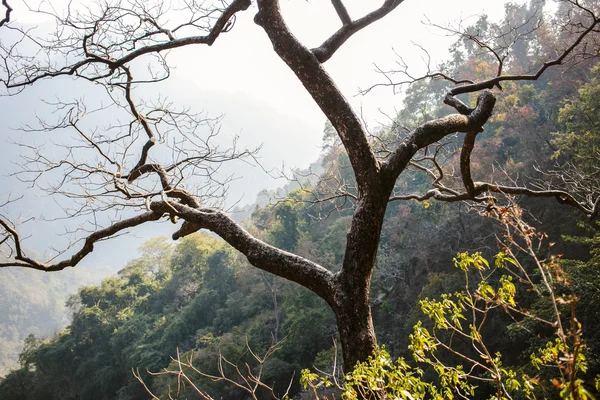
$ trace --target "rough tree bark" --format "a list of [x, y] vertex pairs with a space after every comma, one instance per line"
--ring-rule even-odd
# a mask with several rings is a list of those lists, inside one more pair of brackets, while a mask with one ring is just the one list
[[[470, 156], [478, 134], [492, 114], [496, 99], [491, 90], [506, 80], [535, 80], [549, 67], [562, 63], [588, 35], [598, 28], [600, 20], [591, 10], [585, 28], [569, 47], [555, 58], [545, 63], [533, 75], [501, 75], [501, 64], [496, 76], [481, 82], [462, 82], [447, 94], [445, 103], [456, 110], [455, 114], [427, 122], [416, 128], [383, 160], [376, 156], [361, 120], [322, 66], [349, 37], [391, 12], [401, 4], [403, 0], [385, 0], [381, 7], [359, 19], [353, 21], [341, 0], [331, 0], [343, 26], [319, 47], [311, 50], [298, 41], [286, 25], [277, 0], [257, 0], [256, 23], [262, 27], [277, 54], [290, 68], [332, 124], [348, 154], [357, 183], [356, 205], [347, 239], [342, 269], [334, 273], [311, 261], [269, 245], [254, 237], [220, 210], [203, 207], [194, 195], [180, 187], [178, 178], [170, 175], [185, 163], [208, 162], [194, 157], [165, 166], [148, 162], [148, 154], [157, 142], [155, 133], [147, 114], [143, 114], [131, 99], [133, 79], [129, 64], [145, 55], [192, 45], [210, 45], [230, 28], [229, 24], [235, 14], [249, 8], [251, 0], [236, 0], [223, 10], [206, 35], [177, 38], [175, 30], [169, 30], [152, 20], [155, 31], [143, 33], [145, 38], [152, 37], [155, 42], [129, 51], [118, 45], [118, 54], [111, 54], [111, 46], [93, 47], [96, 33], [106, 21], [90, 21], [77, 45], [81, 45], [79, 60], [60, 69], [42, 68], [28, 69], [25, 74], [19, 74], [19, 69], [5, 68], [2, 81], [8, 89], [19, 90], [39, 80], [64, 75], [71, 75], [98, 82], [124, 92], [133, 121], [148, 138], [134, 164], [127, 166], [102, 150], [103, 145], [85, 137], [106, 161], [106, 165], [90, 171], [79, 164], [80, 171], [106, 175], [109, 188], [136, 207], [145, 208], [145, 212], [94, 232], [85, 238], [84, 245], [72, 256], [54, 263], [45, 263], [28, 257], [22, 247], [17, 228], [6, 218], [0, 219], [4, 232], [0, 245], [10, 247], [11, 255], [0, 267], [16, 266], [53, 271], [75, 266], [93, 250], [94, 244], [126, 229], [166, 217], [183, 219], [185, 223], [172, 237], [177, 239], [200, 229], [206, 229], [214, 232], [247, 257], [248, 261], [256, 267], [299, 284], [311, 290], [327, 302], [335, 313], [342, 345], [345, 371], [351, 370], [357, 361], [364, 361], [377, 346], [369, 299], [370, 287], [386, 208], [389, 201], [405, 199], [452, 201], [487, 201], [493, 193], [521, 194], [536, 197], [552, 197], [561, 202], [577, 208], [592, 218], [598, 215], [599, 201], [592, 205], [579, 202], [569, 194], [560, 190], [537, 191], [523, 187], [510, 187], [474, 181], [470, 171]], [[421, 195], [392, 195], [395, 182], [419, 151], [456, 132], [466, 132], [460, 160], [464, 191], [448, 188], [435, 181], [434, 188]], [[156, 178], [162, 188], [157, 192], [133, 192], [130, 188], [137, 180], [149, 176]], [[472, 106], [464, 103], [455, 96], [465, 93], [480, 93], [477, 102]], [[5, 61], [17, 56], [9, 51], [5, 56]], [[133, 34], [128, 40], [137, 40]], [[7, 23], [10, 10], [7, 6]], [[75, 120], [71, 127], [77, 128]]]

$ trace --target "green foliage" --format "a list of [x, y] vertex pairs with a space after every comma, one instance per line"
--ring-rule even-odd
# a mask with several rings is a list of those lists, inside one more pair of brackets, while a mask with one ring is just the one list
[[[442, 295], [440, 300], [425, 299], [420, 302], [422, 312], [432, 322], [429, 330], [422, 321], [417, 322], [411, 336], [410, 350], [417, 365], [424, 365], [434, 372], [435, 379], [430, 379], [424, 369], [410, 364], [400, 357], [394, 360], [384, 347], [377, 349], [367, 361], [358, 363], [353, 370], [344, 376], [343, 387], [334, 380], [332, 375], [314, 373], [307, 369], [302, 370], [300, 381], [305, 389], [309, 388], [317, 399], [320, 389], [336, 385], [343, 391], [342, 398], [347, 400], [377, 398], [402, 399], [440, 399], [473, 398], [506, 399], [515, 398], [536, 399], [542, 388], [545, 398], [555, 388], [555, 395], [562, 399], [590, 400], [596, 398], [591, 390], [578, 375], [587, 373], [588, 366], [581, 339], [581, 325], [572, 317], [576, 324], [567, 335], [556, 331], [554, 339], [532, 353], [529, 358], [530, 365], [536, 370], [545, 369], [555, 372], [547, 378], [551, 385], [542, 382], [540, 376], [532, 377], [523, 372], [523, 365], [506, 366], [501, 353], [491, 351], [484, 325], [492, 316], [491, 312], [499, 306], [516, 311], [520, 305], [516, 302], [517, 288], [510, 276], [504, 275], [494, 284], [490, 283], [490, 263], [479, 253], [464, 252], [457, 255], [454, 261], [455, 267], [464, 273], [466, 285], [464, 291]], [[502, 271], [508, 266], [522, 268], [520, 263], [502, 251], [495, 258], [494, 267]], [[470, 290], [469, 278], [473, 272], [482, 279]], [[532, 320], [540, 320], [538, 316], [523, 310], [520, 317]], [[470, 343], [470, 349], [455, 345], [453, 338]], [[557, 265], [543, 263], [539, 264], [543, 272]], [[482, 385], [491, 384], [496, 387], [487, 394]], [[600, 375], [595, 378], [596, 391], [599, 385]], [[451, 358], [445, 358], [441, 353], [449, 354]]]
[[309, 217], [306, 211], [305, 202], [307, 195], [305, 191], [300, 189], [296, 189], [289, 192], [286, 199], [280, 201], [274, 205], [270, 205], [263, 208], [257, 208], [253, 214], [253, 218], [256, 224], [265, 234], [266, 240], [277, 247], [287, 251], [293, 251], [296, 247], [302, 235], [306, 233], [309, 221]]
[[[53, 339], [41, 342], [33, 337], [27, 339], [21, 358], [22, 370], [32, 372], [32, 378], [39, 382], [27, 398], [34, 398], [40, 394], [49, 393], [58, 398], [79, 398], [114, 399], [117, 392], [124, 398], [139, 396], [142, 389], [134, 380], [130, 373], [131, 366], [140, 365], [150, 368], [160, 368], [168, 363], [168, 358], [178, 346], [192, 347], [196, 342], [196, 332], [211, 325], [218, 309], [224, 305], [228, 295], [237, 288], [234, 271], [238, 262], [233, 252], [220, 241], [205, 235], [195, 235], [181, 241], [172, 257], [171, 248], [164, 239], [156, 239], [147, 243], [141, 250], [142, 256], [128, 264], [116, 277], [107, 279], [99, 286], [85, 287], [68, 301], [74, 315], [71, 326]], [[9, 379], [0, 385], [6, 389]], [[23, 372], [19, 376], [29, 376]]]
[[[71, 325], [50, 340], [41, 340], [33, 336], [27, 338], [21, 356], [21, 369], [12, 372], [0, 384], [0, 399], [89, 399], [131, 399], [144, 397], [144, 389], [130, 372], [132, 367], [157, 371], [175, 365], [169, 357], [179, 351], [207, 372], [216, 373], [217, 361], [221, 355], [234, 360], [245, 354], [247, 362], [256, 363], [244, 350], [247, 343], [256, 351], [269, 347], [277, 322], [281, 337], [287, 335], [288, 350], [282, 351], [264, 367], [264, 376], [279, 394], [285, 392], [292, 376], [299, 373], [299, 362], [310, 365], [314, 361], [316, 354], [330, 346], [329, 338], [335, 328], [335, 322], [328, 307], [312, 293], [268, 277], [243, 263], [225, 243], [211, 236], [195, 234], [181, 240], [174, 249], [161, 239], [151, 241], [141, 248], [141, 257], [128, 263], [118, 276], [104, 280], [101, 285], [85, 287], [68, 301], [74, 316]], [[143, 373], [145, 381], [162, 396], [168, 397], [168, 387], [177, 387], [177, 379], [163, 376], [155, 379]], [[205, 388], [225, 399], [238, 399], [242, 393], [224, 384], [204, 381]], [[296, 380], [291, 389], [297, 391], [299, 387]], [[185, 389], [180, 396], [191, 394]]]
[[394, 361], [382, 347], [376, 351], [366, 362], [357, 364], [353, 371], [345, 376], [345, 390], [342, 398], [349, 400], [368, 398], [373, 394], [380, 392], [385, 393], [388, 398], [405, 399], [409, 400], [430, 398], [440, 400], [444, 398], [435, 386], [422, 380], [423, 371], [417, 368], [412, 368], [401, 357]]
[[331, 339], [336, 333], [335, 317], [325, 302], [304, 288], [290, 288], [288, 294], [285, 298], [284, 307], [286, 318], [283, 328], [287, 336], [285, 345], [281, 351], [282, 356], [302, 366], [311, 365], [320, 351], [327, 350], [331, 345]]
[[110, 272], [104, 268], [83, 268], [76, 271], [48, 274], [38, 271], [19, 269], [0, 269], [0, 276], [0, 340], [0, 377], [19, 365], [19, 353], [27, 336], [32, 333], [37, 337], [50, 336], [68, 324], [69, 320], [68, 310], [64, 307], [69, 295], [82, 286], [100, 283], [101, 276], [105, 276]]
[[591, 69], [591, 80], [579, 88], [577, 97], [567, 102], [560, 110], [558, 120], [563, 132], [556, 133], [554, 141], [557, 148], [553, 157], [559, 157], [567, 155], [571, 158], [576, 154], [577, 160], [587, 172], [591, 172], [597, 167], [598, 157], [597, 153], [600, 149], [600, 134], [597, 122], [600, 118], [600, 63]]
[[592, 204], [600, 194], [600, 183], [598, 166], [600, 162], [600, 129], [597, 121], [600, 116], [600, 63], [591, 69], [591, 79], [579, 88], [577, 95], [568, 100], [560, 110], [558, 116], [559, 129], [554, 135], [553, 143], [555, 147], [553, 157], [557, 162], [557, 169], [554, 173], [571, 192]]

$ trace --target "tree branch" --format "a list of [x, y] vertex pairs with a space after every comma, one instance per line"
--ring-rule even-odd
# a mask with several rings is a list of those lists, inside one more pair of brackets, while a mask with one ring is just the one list
[[561, 190], [533, 190], [525, 187], [497, 185], [492, 183], [482, 182], [474, 182], [473, 194], [466, 192], [455, 194], [445, 194], [437, 189], [432, 189], [423, 194], [416, 194], [396, 195], [389, 198], [389, 201], [408, 200], [415, 200], [420, 201], [427, 200], [432, 198], [441, 201], [447, 202], [470, 201], [482, 202], [490, 200], [490, 197], [483, 194], [488, 193], [495, 193], [507, 195], [522, 195], [537, 198], [554, 198], [561, 204], [565, 204], [573, 207], [585, 213], [590, 220], [595, 219], [598, 215], [600, 207], [600, 196], [596, 201], [592, 207], [590, 207], [578, 201], [570, 194]]
[[0, 27], [4, 25], [5, 24], [10, 22], [10, 15], [13, 10], [8, 3], [7, 0], [2, 0], [2, 4], [6, 9], [4, 18], [1, 20], [0, 21]]
[[483, 81], [465, 85], [454, 88], [449, 92], [449, 96], [455, 96], [460, 94], [477, 92], [486, 89], [491, 89], [494, 87], [500, 87], [500, 82], [507, 81], [513, 81], [536, 80], [550, 67], [562, 64], [565, 59], [572, 53], [588, 34], [592, 33], [600, 24], [600, 19], [588, 10], [588, 12], [591, 16], [592, 20], [591, 24], [578, 36], [574, 42], [557, 57], [550, 61], [544, 62], [535, 74], [505, 75], [501, 76], [499, 75], [493, 78]]
[[297, 283], [313, 291], [329, 303], [333, 304], [333, 298], [337, 291], [334, 281], [334, 274], [321, 266], [300, 256], [276, 248], [254, 237], [232, 219], [223, 211], [208, 209], [196, 209], [171, 200], [168, 205], [163, 202], [153, 202], [150, 208], [156, 212], [171, 213], [174, 209], [177, 216], [194, 225], [199, 229], [207, 229], [217, 234], [233, 247], [246, 256], [251, 264], [260, 269]]
[[475, 194], [478, 195], [487, 192], [512, 195], [523, 195], [536, 198], [555, 198], [559, 203], [568, 205], [578, 209], [586, 214], [590, 218], [596, 218], [598, 211], [596, 206], [591, 208], [579, 202], [569, 193], [561, 190], [534, 190], [523, 187], [519, 187], [498, 185], [491, 183], [479, 182], [475, 182]]
[[342, 0], [331, 0], [333, 6], [341, 21], [343, 25], [347, 25], [352, 23], [352, 20], [344, 4], [343, 4]]
[[150, 221], [155, 221], [161, 218], [162, 212], [151, 211], [146, 213], [119, 221], [105, 228], [94, 232], [84, 239], [84, 244], [81, 249], [69, 258], [54, 264], [46, 264], [35, 260], [26, 256], [22, 248], [19, 234], [4, 220], [0, 218], [0, 224], [12, 237], [15, 252], [14, 261], [0, 262], [0, 267], [10, 267], [14, 266], [30, 268], [47, 272], [63, 270], [68, 267], [74, 267], [86, 256], [93, 251], [95, 243], [108, 238], [126, 229], [137, 226]]
[[85, 238], [83, 246], [71, 257], [53, 264], [46, 264], [27, 257], [23, 251], [19, 235], [5, 220], [0, 219], [0, 225], [12, 238], [15, 253], [14, 261], [1, 262], [0, 267], [20, 266], [50, 272], [76, 266], [83, 258], [93, 251], [95, 243], [110, 237], [126, 229], [159, 219], [166, 214], [175, 215], [183, 219], [189, 224], [193, 224], [196, 229], [207, 229], [219, 235], [228, 243], [247, 257], [250, 263], [258, 268], [302, 285], [313, 291], [332, 305], [336, 287], [334, 281], [334, 274], [317, 264], [302, 257], [280, 250], [257, 239], [251, 235], [224, 212], [216, 210], [193, 208], [199, 205], [194, 203], [191, 207], [175, 201], [156, 201], [149, 205], [150, 211], [140, 215], [122, 220], [107, 227], [94, 232]]
[[384, 165], [385, 170], [394, 181], [397, 177], [406, 167], [416, 152], [434, 143], [451, 134], [458, 132], [479, 132], [492, 114], [496, 99], [494, 95], [489, 91], [485, 91], [479, 95], [476, 107], [467, 115], [459, 114], [454, 114], [434, 120], [426, 122], [412, 131], [404, 142], [399, 145], [392, 155]]
[[475, 194], [475, 186], [471, 174], [471, 168], [470, 157], [475, 145], [475, 139], [478, 132], [470, 131], [466, 133], [460, 155], [460, 167], [463, 183], [468, 194], [473, 197]]
[[382, 6], [361, 18], [353, 22], [340, 0], [332, 0], [335, 9], [343, 24], [341, 28], [325, 41], [318, 47], [311, 50], [314, 55], [316, 56], [320, 63], [324, 63], [353, 35], [364, 28], [387, 15], [403, 2], [403, 0], [385, 0]]
[[[93, 36], [95, 32], [84, 36], [83, 41], [84, 59], [68, 66], [59, 69], [55, 71], [47, 71], [31, 76], [26, 76], [24, 80], [11, 83], [11, 78], [2, 81], [7, 88], [18, 88], [30, 85], [41, 79], [67, 75], [84, 76], [80, 74], [88, 71], [90, 65], [102, 64], [108, 68], [107, 74], [96, 74], [95, 76], [86, 78], [93, 80], [110, 76], [116, 70], [122, 67], [143, 55], [154, 53], [159, 53], [177, 48], [195, 44], [205, 44], [211, 46], [222, 32], [227, 32], [231, 18], [238, 12], [246, 10], [251, 5], [251, 0], [235, 0], [226, 8], [225, 8], [210, 30], [207, 35], [199, 36], [192, 36], [179, 39], [173, 38], [171, 33], [169, 41], [145, 46], [132, 51], [119, 58], [115, 59], [111, 58], [109, 54], [102, 56], [90, 52], [87, 45], [88, 40]], [[131, 46], [135, 49], [135, 41]], [[134, 38], [130, 40], [140, 40]]]

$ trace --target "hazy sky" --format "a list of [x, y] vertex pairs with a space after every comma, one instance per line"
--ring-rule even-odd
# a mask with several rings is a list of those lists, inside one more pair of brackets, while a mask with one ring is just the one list
[[[173, 80], [183, 81], [181, 98], [185, 100], [217, 92], [227, 96], [251, 99], [259, 105], [274, 109], [293, 123], [299, 120], [306, 125], [295, 154], [281, 153], [278, 158], [287, 159], [290, 166], [303, 167], [318, 156], [324, 117], [289, 69], [274, 53], [264, 31], [252, 22], [256, 9], [254, 4], [249, 10], [238, 14], [235, 29], [219, 38], [212, 47], [200, 46], [172, 51], [169, 57], [173, 70]], [[434, 64], [446, 58], [448, 46], [455, 40], [421, 23], [427, 19], [441, 25], [462, 20], [473, 23], [480, 13], [502, 16], [504, 0], [407, 0], [389, 15], [355, 35], [326, 63], [326, 67], [343, 92], [372, 125], [386, 121], [386, 117], [377, 110], [382, 109], [389, 115], [401, 107], [401, 96], [395, 95], [389, 88], [379, 88], [364, 96], [357, 95], [359, 89], [385, 80], [375, 72], [374, 63], [385, 69], [393, 68], [397, 58], [395, 53], [400, 54], [416, 74], [424, 69], [423, 52], [415, 46], [420, 44], [430, 52]], [[330, 2], [326, 0], [281, 0], [283, 11], [291, 30], [309, 47], [317, 46], [341, 25]], [[357, 18], [379, 6], [382, 1], [346, 0], [346, 4], [351, 16]], [[15, 10], [13, 16], [15, 20], [31, 23], [45, 20], [40, 16], [25, 12], [23, 4], [13, 1]], [[51, 0], [52, 6], [58, 9], [68, 2], [62, 0]], [[296, 141], [288, 134], [282, 134], [277, 140]], [[222, 112], [212, 108], [209, 101], [205, 107], [214, 112]], [[240, 132], [252, 136], [257, 136], [250, 132]], [[267, 139], [258, 134], [260, 140]], [[252, 138], [245, 138], [252, 144]]]
[[[263, 144], [261, 155], [264, 166], [268, 168], [281, 166], [305, 168], [319, 156], [325, 118], [290, 70], [274, 53], [264, 31], [252, 22], [256, 10], [254, 4], [250, 10], [239, 14], [234, 29], [218, 38], [213, 46], [195, 46], [172, 51], [169, 56], [173, 78], [162, 84], [161, 90], [178, 102], [202, 108], [214, 114], [225, 113], [222, 133], [227, 136], [240, 135], [242, 144], [252, 147]], [[504, 1], [458, 0], [406, 0], [392, 13], [352, 37], [325, 65], [343, 92], [371, 126], [387, 121], [380, 109], [390, 116], [402, 107], [401, 97], [388, 88], [377, 88], [365, 96], [357, 95], [358, 90], [384, 80], [374, 69], [375, 63], [383, 69], [393, 68], [399, 53], [416, 74], [424, 70], [424, 54], [416, 45], [427, 48], [434, 64], [447, 58], [447, 47], [455, 40], [422, 23], [426, 19], [441, 25], [462, 20], [467, 24], [474, 22], [478, 15], [485, 13], [496, 19], [502, 16]], [[339, 27], [340, 22], [328, 0], [281, 0], [284, 14], [293, 32], [309, 47], [317, 46]], [[34, 99], [53, 98], [60, 86], [42, 84], [28, 89], [22, 99], [0, 98], [0, 110], [13, 110], [0, 120], [0, 166], [5, 173], [10, 172], [16, 151], [5, 143], [16, 134], [9, 129], [20, 125], [22, 119], [31, 118]], [[231, 187], [234, 199], [244, 196], [242, 203], [252, 203], [257, 192], [266, 187], [271, 188], [281, 186], [286, 182], [269, 180], [260, 169], [252, 169], [245, 167], [237, 173], [243, 177]], [[14, 0], [9, 3], [15, 9], [11, 17], [16, 23], [45, 24], [49, 20], [24, 11], [24, 3]], [[357, 18], [379, 6], [382, 1], [351, 0], [345, 2], [352, 17]], [[31, 211], [46, 207], [50, 199], [37, 199], [25, 203]], [[166, 233], [166, 229], [145, 228], [142, 236], [146, 238]], [[0, 184], [6, 193], [14, 188], [14, 179], [0, 178]], [[118, 260], [131, 259], [135, 245], [128, 245]], [[31, 243], [34, 248], [47, 243], [46, 237]], [[67, 2], [54, 0], [50, 3], [58, 9]], [[93, 262], [117, 262], [97, 259]]]
[[[299, 118], [307, 127], [293, 155], [287, 152], [279, 154], [290, 166], [304, 167], [318, 156], [325, 118], [293, 74], [273, 51], [266, 35], [252, 20], [255, 13], [253, 8], [239, 15], [235, 28], [229, 33], [220, 37], [212, 47], [200, 47], [171, 53], [171, 59], [177, 67], [174, 72], [177, 77], [193, 83], [199, 91], [221, 92], [253, 98], [275, 109], [293, 123]], [[425, 13], [430, 21], [441, 24], [465, 19], [472, 22], [483, 12], [493, 15], [502, 15], [504, 1], [448, 0], [433, 0], [427, 1], [407, 0], [392, 13], [352, 37], [325, 65], [345, 95], [372, 126], [387, 122], [387, 117], [378, 110], [392, 116], [401, 106], [401, 98], [388, 88], [378, 88], [364, 96], [358, 95], [358, 90], [385, 80], [375, 72], [375, 63], [383, 69], [394, 68], [398, 58], [395, 53], [401, 55], [415, 73], [425, 70], [424, 54], [416, 45], [426, 47], [433, 58], [433, 64], [446, 58], [448, 46], [455, 40], [423, 24]], [[283, 0], [281, 4], [289, 25], [296, 36], [308, 47], [316, 47], [340, 27], [340, 22], [328, 0]], [[380, 1], [351, 0], [346, 2], [351, 16], [358, 18], [379, 5]], [[285, 133], [276, 140], [296, 142], [296, 139]], [[265, 153], [274, 150], [266, 141]]]

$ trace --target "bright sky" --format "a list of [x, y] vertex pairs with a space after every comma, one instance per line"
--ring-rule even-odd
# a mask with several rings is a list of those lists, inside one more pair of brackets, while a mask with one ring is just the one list
[[[427, 1], [407, 0], [388, 16], [378, 21], [352, 37], [325, 65], [343, 92], [357, 109], [361, 111], [371, 125], [386, 121], [386, 117], [378, 111], [393, 115], [401, 106], [401, 96], [395, 95], [390, 88], [379, 88], [364, 96], [358, 95], [359, 89], [384, 81], [383, 77], [375, 72], [375, 63], [384, 70], [394, 68], [398, 59], [395, 53], [400, 54], [416, 74], [425, 70], [424, 53], [415, 45], [421, 45], [428, 50], [433, 59], [432, 66], [446, 58], [448, 47], [455, 39], [444, 36], [442, 32], [424, 25], [425, 13], [430, 21], [441, 24], [463, 20], [473, 23], [481, 12], [499, 16], [503, 14], [504, 0], [489, 1], [473, 0], [431, 0]], [[315, 147], [311, 154], [317, 155], [320, 142], [324, 117], [293, 74], [274, 53], [264, 31], [252, 22], [255, 13], [252, 9], [240, 15], [233, 31], [219, 38], [213, 47], [173, 53], [171, 58], [177, 66], [175, 73], [182, 78], [193, 82], [203, 90], [241, 93], [258, 99], [275, 108], [283, 114], [310, 122], [312, 129], [307, 140]], [[282, 7], [287, 21], [293, 32], [308, 47], [316, 47], [340, 27], [340, 22], [330, 2], [326, 0], [282, 0]], [[346, 0], [351, 17], [358, 18], [380, 5], [381, 1]]]
[[[427, 1], [407, 0], [389, 15], [355, 35], [325, 64], [339, 86], [357, 107], [361, 107], [370, 116], [374, 116], [379, 107], [399, 105], [399, 101], [394, 99], [390, 90], [380, 89], [368, 96], [356, 96], [359, 87], [365, 88], [383, 79], [374, 72], [374, 62], [384, 68], [393, 67], [397, 59], [394, 50], [404, 58], [415, 71], [422, 70], [424, 66], [423, 53], [414, 44], [423, 45], [438, 62], [446, 58], [448, 46], [454, 41], [437, 31], [422, 24], [426, 17], [439, 24], [466, 19], [473, 23], [478, 14], [502, 15], [504, 1], [458, 0], [431, 0]], [[179, 73], [207, 88], [245, 92], [276, 106], [283, 112], [296, 114], [313, 111], [314, 106], [292, 74], [273, 52], [264, 32], [251, 21], [255, 13], [251, 10], [241, 15], [234, 30], [222, 38], [210, 49], [202, 53], [221, 61], [212, 64], [203, 57], [198, 57], [198, 63], [191, 62], [190, 53], [183, 55], [188, 62], [179, 63]], [[282, 0], [282, 7], [288, 23], [294, 33], [307, 47], [315, 47], [340, 27], [340, 22], [328, 0]], [[345, 2], [351, 15], [357, 19], [379, 5], [380, 1], [351, 0]], [[198, 65], [202, 66], [202, 74], [198, 75]]]
[[[344, 93], [371, 124], [386, 121], [379, 109], [391, 114], [401, 106], [401, 96], [395, 95], [389, 88], [379, 88], [365, 96], [357, 95], [359, 88], [365, 88], [384, 79], [374, 71], [374, 63], [385, 69], [393, 68], [397, 58], [394, 52], [400, 54], [415, 73], [425, 70], [424, 53], [415, 45], [421, 45], [429, 51], [434, 65], [446, 58], [448, 46], [455, 40], [423, 24], [426, 19], [442, 25], [462, 20], [472, 24], [480, 13], [486, 13], [494, 19], [502, 16], [505, 0], [407, 0], [389, 15], [355, 35], [326, 63], [326, 67]], [[190, 88], [206, 93], [221, 92], [249, 97], [264, 103], [285, 115], [303, 120], [316, 130], [302, 140], [310, 142], [314, 147], [309, 161], [314, 160], [319, 148], [324, 117], [283, 62], [275, 55], [265, 34], [252, 20], [256, 10], [255, 5], [249, 10], [238, 14], [236, 25], [231, 32], [221, 36], [212, 47], [200, 46], [193, 49], [187, 48], [170, 53], [170, 61], [174, 67], [174, 77], [190, 83]], [[281, 4], [287, 21], [293, 32], [309, 47], [316, 47], [341, 25], [330, 2], [326, 0], [282, 0]], [[345, 3], [352, 17], [358, 18], [379, 6], [382, 1], [346, 0]], [[13, 19], [28, 23], [45, 21], [43, 16], [26, 13], [23, 3], [13, 0]], [[51, 4], [57, 9], [66, 6], [67, 0], [52, 0]], [[193, 97], [193, 93], [184, 93], [184, 97]]]

